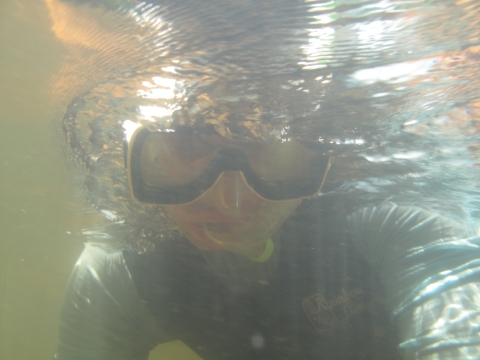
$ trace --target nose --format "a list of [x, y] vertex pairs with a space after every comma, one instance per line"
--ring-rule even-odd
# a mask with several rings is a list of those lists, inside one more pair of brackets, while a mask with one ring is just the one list
[[215, 195], [214, 197], [217, 209], [223, 213], [231, 215], [239, 214], [242, 204], [242, 199], [245, 192], [248, 189], [246, 185], [243, 177], [240, 171], [225, 171], [219, 177], [213, 189]]

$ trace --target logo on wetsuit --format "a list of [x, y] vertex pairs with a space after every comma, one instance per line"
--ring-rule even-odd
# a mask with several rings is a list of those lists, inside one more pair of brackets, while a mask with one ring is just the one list
[[344, 329], [348, 328], [350, 318], [357, 314], [366, 311], [372, 311], [374, 300], [362, 301], [362, 296], [365, 292], [362, 288], [358, 287], [347, 291], [343, 288], [340, 295], [332, 297], [326, 297], [323, 293], [319, 292], [306, 298], [302, 302], [303, 308], [316, 330], [320, 332], [324, 332], [336, 329]]

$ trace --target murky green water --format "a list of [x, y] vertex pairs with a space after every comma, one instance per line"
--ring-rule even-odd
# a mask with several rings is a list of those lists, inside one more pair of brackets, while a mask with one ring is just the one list
[[53, 141], [51, 109], [49, 105], [51, 101], [47, 90], [51, 84], [53, 75], [57, 72], [63, 51], [62, 46], [55, 40], [51, 31], [51, 23], [43, 1], [15, 1], [5, 0], [0, 3], [0, 220], [1, 227], [0, 244], [0, 359], [50, 359], [55, 352], [59, 311], [65, 284], [74, 262], [82, 248], [81, 237], [77, 235], [82, 221], [78, 217], [78, 205], [73, 198], [69, 179], [57, 145]]

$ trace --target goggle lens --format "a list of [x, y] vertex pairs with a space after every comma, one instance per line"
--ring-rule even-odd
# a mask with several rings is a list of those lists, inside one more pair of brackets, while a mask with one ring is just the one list
[[213, 186], [216, 180], [223, 171], [242, 171], [250, 188], [268, 200], [283, 200], [310, 196], [319, 191], [330, 165], [330, 158], [307, 148], [295, 141], [277, 142], [236, 142], [227, 140], [218, 135], [208, 135], [156, 132], [141, 129], [136, 135], [132, 136], [128, 164], [129, 176], [133, 197], [142, 202], [164, 204], [180, 204], [192, 201]]

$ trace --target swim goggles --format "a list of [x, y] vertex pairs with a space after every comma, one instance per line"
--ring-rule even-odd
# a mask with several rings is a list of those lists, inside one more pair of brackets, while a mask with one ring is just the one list
[[240, 171], [247, 186], [261, 197], [268, 200], [277, 201], [309, 197], [320, 191], [330, 168], [333, 163], [333, 158], [330, 154], [312, 150], [295, 141], [255, 142], [240, 142], [226, 139], [214, 132], [201, 132], [185, 129], [180, 129], [168, 132], [151, 131], [141, 125], [125, 140], [125, 159], [131, 194], [138, 202], [165, 205], [186, 204], [192, 202], [213, 187], [223, 172], [230, 171]]

